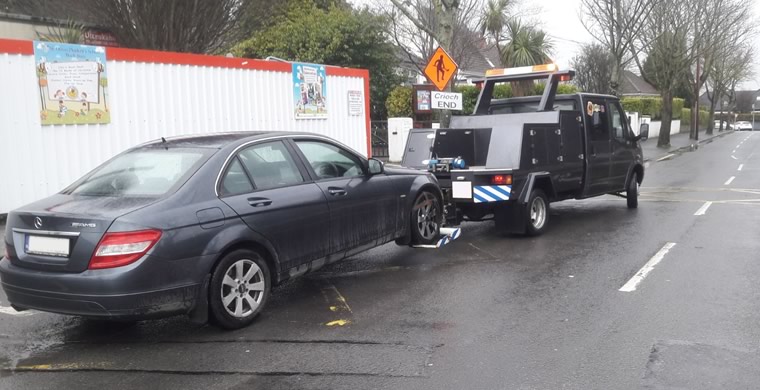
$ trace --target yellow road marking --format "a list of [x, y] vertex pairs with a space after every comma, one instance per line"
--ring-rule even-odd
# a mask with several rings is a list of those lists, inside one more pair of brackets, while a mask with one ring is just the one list
[[344, 319], [338, 319], [340, 320], [336, 320], [325, 323], [325, 325], [330, 327], [337, 326], [341, 326], [350, 325], [352, 322], [350, 320]]

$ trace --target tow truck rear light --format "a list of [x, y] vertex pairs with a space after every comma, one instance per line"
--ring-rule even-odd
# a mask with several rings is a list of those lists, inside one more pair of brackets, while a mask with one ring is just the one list
[[144, 230], [128, 232], [106, 233], [98, 245], [90, 261], [89, 269], [102, 269], [119, 267], [131, 264], [139, 259], [158, 242], [162, 234], [161, 230]]
[[559, 69], [556, 64], [550, 63], [552, 64], [547, 64], [531, 66], [519, 67], [512, 68], [490, 69], [486, 71], [486, 76], [510, 76], [528, 74], [532, 73], [555, 72]]
[[494, 185], [511, 185], [512, 183], [512, 175], [493, 175], [491, 178], [491, 184]]

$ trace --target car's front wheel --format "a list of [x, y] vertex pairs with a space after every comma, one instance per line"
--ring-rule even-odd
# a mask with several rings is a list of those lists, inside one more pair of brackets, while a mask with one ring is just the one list
[[248, 326], [261, 311], [265, 305], [271, 289], [271, 280], [269, 267], [261, 254], [250, 250], [236, 250], [226, 255], [215, 268], [210, 282], [210, 309], [213, 321], [219, 326], [228, 329], [236, 329]]
[[439, 239], [442, 216], [441, 205], [437, 197], [432, 192], [426, 191], [422, 191], [416, 198], [412, 208], [410, 218], [411, 222], [412, 244], [417, 245], [429, 245], [434, 243]]

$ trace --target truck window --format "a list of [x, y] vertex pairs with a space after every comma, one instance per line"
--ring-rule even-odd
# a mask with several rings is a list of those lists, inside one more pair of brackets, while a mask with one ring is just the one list
[[590, 138], [595, 141], [602, 141], [610, 139], [609, 128], [609, 118], [606, 107], [606, 103], [602, 100], [588, 100], [585, 109], [586, 119], [589, 124], [589, 128]]
[[608, 107], [611, 114], [612, 120], [612, 125], [613, 137], [617, 140], [623, 142], [627, 139], [627, 133], [628, 133], [626, 124], [627, 122], [627, 118], [624, 112], [619, 108], [617, 104], [611, 102]]

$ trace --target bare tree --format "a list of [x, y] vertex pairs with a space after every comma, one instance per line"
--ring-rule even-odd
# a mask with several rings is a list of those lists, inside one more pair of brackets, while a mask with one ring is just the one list
[[637, 60], [643, 46], [636, 43], [643, 37], [643, 31], [655, 5], [658, 0], [581, 0], [582, 7], [581, 12], [581, 20], [584, 26], [593, 37], [609, 51], [613, 61], [609, 82], [611, 91], [616, 95], [619, 91], [622, 72], [632, 60]]
[[[713, 134], [714, 120], [717, 104], [727, 98], [732, 98], [735, 94], [735, 89], [738, 84], [751, 76], [751, 67], [753, 56], [753, 51], [752, 46], [747, 46], [743, 47], [733, 44], [720, 49], [722, 55], [712, 62], [712, 67], [709, 71], [709, 76], [705, 82], [706, 95], [710, 103], [709, 112], [709, 120], [707, 124], [707, 134]], [[719, 131], [723, 131], [723, 121], [721, 120], [719, 127]]]
[[[422, 30], [398, 8], [394, 5], [383, 1], [380, 9], [387, 15], [390, 21], [388, 32], [404, 56], [411, 62], [417, 65], [421, 74], [423, 65], [418, 62], [424, 61], [432, 55], [439, 43], [435, 37], [436, 35], [429, 32], [438, 30], [438, 18], [435, 3], [430, 0], [413, 0], [404, 2], [410, 14], [426, 28]], [[457, 62], [460, 67], [466, 69], [474, 60], [478, 48], [483, 42], [481, 35], [476, 32], [477, 25], [474, 21], [478, 13], [479, 0], [462, 0], [456, 13], [452, 30], [453, 37], [447, 50]]]
[[[697, 42], [694, 34], [699, 15], [702, 11], [699, 6], [685, 7], [680, 0], [660, 0], [647, 23], [647, 28], [642, 39], [644, 50], [648, 55], [646, 66], [642, 70], [645, 78], [657, 87], [663, 100], [662, 105], [661, 117], [662, 123], [657, 146], [668, 147], [670, 143], [671, 124], [673, 115], [672, 108], [673, 95], [679, 81], [683, 74], [684, 69], [688, 69], [697, 57]], [[709, 0], [695, 0], [703, 3]]]
[[612, 57], [607, 49], [600, 44], [596, 43], [583, 45], [580, 53], [571, 60], [571, 67], [576, 70], [576, 75], [573, 81], [580, 90], [591, 93], [607, 94], [611, 93], [610, 81], [612, 69], [614, 65]]
[[[716, 67], [714, 62], [724, 60], [726, 56], [734, 54], [725, 49], [739, 50], [746, 40], [753, 36], [755, 31], [754, 24], [748, 17], [752, 12], [753, 0], [696, 0], [697, 8], [701, 10], [695, 21], [695, 30], [693, 36], [696, 55], [695, 62], [696, 73], [694, 78], [690, 80], [695, 96], [699, 96], [701, 90]], [[698, 119], [699, 103], [698, 99], [694, 99], [692, 111], [695, 116], [691, 126], [691, 138], [698, 139]], [[712, 133], [712, 120], [707, 124], [708, 132]]]

